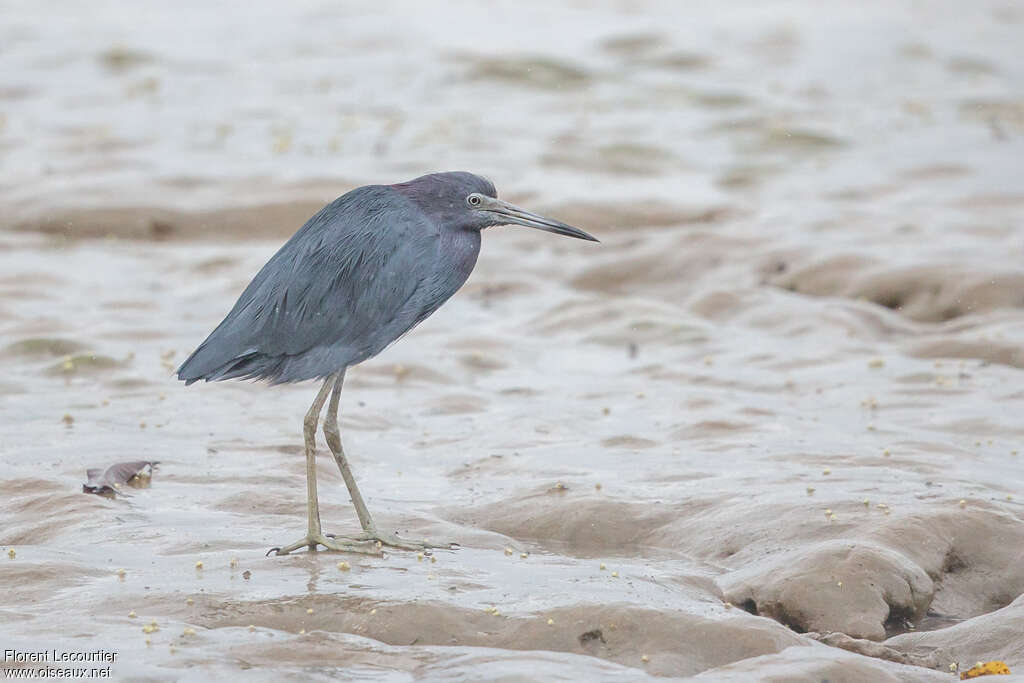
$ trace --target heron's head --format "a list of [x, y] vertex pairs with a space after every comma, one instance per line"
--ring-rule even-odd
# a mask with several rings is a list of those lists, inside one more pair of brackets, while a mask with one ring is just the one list
[[481, 230], [491, 226], [510, 224], [520, 225], [580, 239], [597, 242], [596, 238], [581, 230], [565, 223], [530, 212], [497, 198], [495, 186], [487, 179], [468, 172], [447, 172], [425, 175], [394, 187], [415, 201], [424, 211], [433, 216], [442, 224], [457, 229]]

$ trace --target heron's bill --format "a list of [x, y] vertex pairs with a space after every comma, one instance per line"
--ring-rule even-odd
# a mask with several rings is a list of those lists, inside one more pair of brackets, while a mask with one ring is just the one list
[[506, 224], [514, 224], [534, 228], [561, 235], [594, 242], [599, 242], [599, 240], [582, 230], [562, 222], [527, 211], [502, 200], [487, 197], [487, 203], [479, 209], [496, 215]]

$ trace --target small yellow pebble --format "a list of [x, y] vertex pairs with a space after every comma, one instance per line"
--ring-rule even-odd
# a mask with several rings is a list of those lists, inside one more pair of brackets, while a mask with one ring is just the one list
[[605, 570], [606, 568], [606, 567], [605, 563], [600, 563], [599, 568], [601, 570]]
[[732, 609], [733, 606], [731, 602], [725, 602], [724, 605], [726, 609]]
[[550, 625], [554, 625], [554, 620], [551, 618], [550, 617], [547, 621], [547, 625], [552, 626]]
[[375, 615], [377, 613], [377, 609], [375, 608], [373, 609], [371, 609], [370, 613], [371, 615]]
[[962, 508], [966, 508], [967, 504], [967, 502], [965, 499], [961, 499], [959, 502], [959, 506]]
[[829, 517], [829, 521], [831, 522], [835, 522], [837, 521], [837, 517], [835, 514], [831, 514]]
[[841, 588], [843, 584], [843, 582], [842, 581], [838, 581], [837, 584], [838, 587]]
[[186, 599], [186, 604], [190, 605], [194, 604], [194, 599], [190, 597]]
[[248, 627], [248, 629], [250, 632], [254, 632], [256, 628], [255, 625], [250, 624]]
[[190, 627], [186, 627], [183, 631], [182, 635], [185, 636], [192, 636], [196, 633], [194, 629]]
[[831, 509], [826, 509], [824, 513], [826, 517], [830, 517], [833, 514]]
[[232, 558], [229, 563], [230, 568], [235, 568], [238, 566], [238, 562], [237, 558]]
[[525, 559], [528, 557], [528, 553], [524, 552], [520, 553], [520, 559]]
[[977, 662], [975, 666], [960, 675], [961, 680], [972, 679], [984, 676], [997, 675], [1008, 675], [1012, 673], [1004, 661], [995, 660], [987, 662]]
[[889, 457], [892, 455], [891, 454], [890, 450], [886, 449], [884, 450], [883, 451], [883, 456], [885, 457]]
[[14, 548], [10, 548], [7, 553], [9, 558], [14, 560], [16, 556], [16, 552]]
[[807, 487], [806, 490], [807, 495], [813, 495], [816, 489], [813, 487]]
[[885, 363], [883, 359], [879, 358], [875, 358], [868, 362], [868, 367], [874, 369], [884, 367]]
[[958, 664], [954, 662], [954, 663], [949, 664], [948, 669], [952, 672], [956, 672], [958, 668]]
[[125, 578], [126, 574], [126, 570], [122, 568], [119, 568], [116, 572], [117, 575], [119, 579], [123, 580]]
[[422, 562], [424, 555], [421, 551], [420, 553], [417, 553], [417, 560], [418, 562]]
[[595, 490], [600, 491], [602, 490], [602, 484], [600, 483], [596, 483], [595, 486]]
[[348, 562], [346, 561], [342, 561], [337, 564], [337, 568], [342, 571], [348, 571], [350, 570], [350, 566]]
[[304, 629], [300, 629], [299, 634], [301, 635], [306, 633], [306, 630], [303, 628]]
[[306, 611], [307, 614], [313, 614], [314, 612], [315, 611], [311, 608], [308, 608]]
[[131, 610], [128, 615], [130, 619], [131, 618], [136, 618], [137, 615], [135, 611], [133, 610]]
[[198, 560], [195, 564], [195, 568], [198, 570], [202, 570], [203, 568], [203, 562]]
[[642, 655], [641, 660], [644, 664], [645, 663], [649, 662], [649, 657], [645, 654], [646, 655]]
[[865, 507], [870, 507], [870, 500], [867, 498], [865, 498], [862, 502]]
[[823, 471], [823, 475], [830, 475], [831, 471], [829, 468], [825, 468]]
[[613, 578], [617, 578], [619, 575], [618, 571], [613, 571], [612, 570], [611, 575]]
[[437, 561], [437, 560], [436, 556], [431, 556], [430, 559], [431, 563], [436, 563]]
[[514, 552], [512, 548], [510, 547], [505, 547], [504, 550], [504, 554], [507, 556], [512, 556]]

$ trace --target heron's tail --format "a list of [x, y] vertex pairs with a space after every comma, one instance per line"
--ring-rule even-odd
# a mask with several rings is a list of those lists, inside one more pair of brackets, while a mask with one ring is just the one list
[[256, 349], [250, 349], [226, 359], [212, 349], [207, 340], [196, 349], [181, 365], [176, 372], [178, 379], [184, 381], [188, 385], [200, 380], [211, 381], [218, 381], [238, 377], [253, 376], [253, 363], [260, 355]]

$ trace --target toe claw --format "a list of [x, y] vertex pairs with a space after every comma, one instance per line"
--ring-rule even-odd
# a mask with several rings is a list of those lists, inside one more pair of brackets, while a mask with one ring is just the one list
[[279, 546], [277, 547], [273, 547], [269, 549], [265, 555], [265, 557], [269, 557], [271, 553], [278, 554], [280, 554], [281, 547]]

